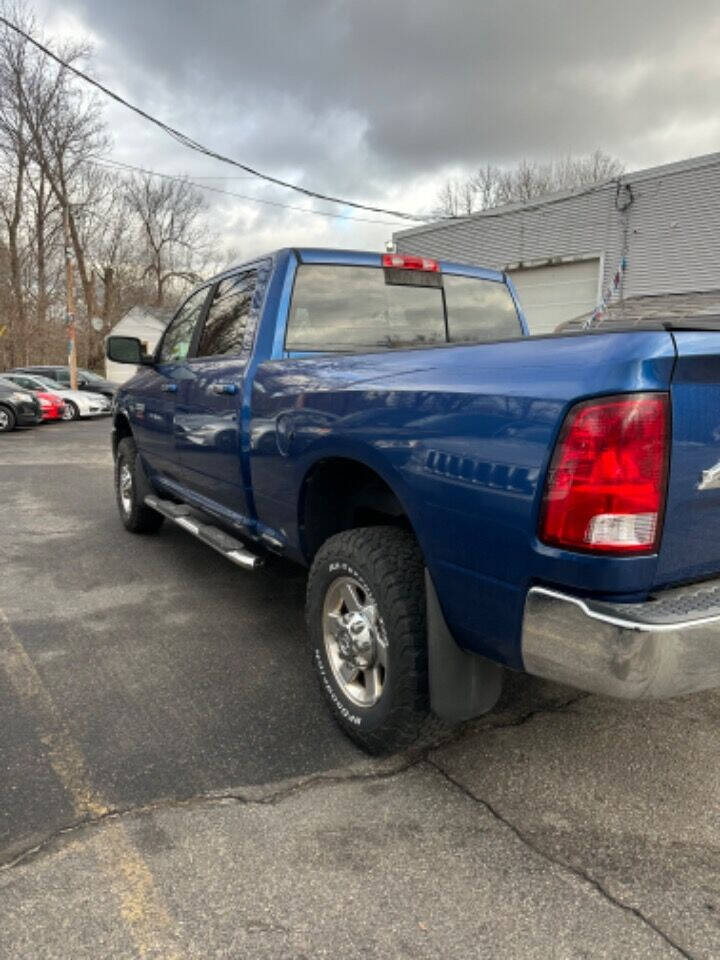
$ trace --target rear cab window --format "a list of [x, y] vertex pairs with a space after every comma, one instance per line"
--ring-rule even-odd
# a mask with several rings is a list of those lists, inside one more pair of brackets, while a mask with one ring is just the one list
[[414, 270], [361, 266], [301, 264], [297, 270], [284, 348], [291, 352], [346, 352], [442, 345], [449, 343], [476, 343], [522, 337], [523, 331], [513, 298], [504, 283], [478, 277]]
[[244, 350], [258, 273], [257, 269], [249, 269], [222, 279], [216, 286], [196, 352], [198, 358], [222, 355], [241, 355]]
[[187, 359], [195, 331], [202, 315], [209, 288], [205, 286], [192, 293], [175, 315], [165, 332], [158, 351], [158, 364], [182, 363]]

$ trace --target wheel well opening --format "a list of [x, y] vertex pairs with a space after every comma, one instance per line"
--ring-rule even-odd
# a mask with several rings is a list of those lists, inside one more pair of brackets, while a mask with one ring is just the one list
[[117, 448], [121, 440], [127, 437], [131, 437], [132, 433], [130, 425], [125, 415], [121, 414], [115, 418], [112, 440], [113, 455], [117, 455]]
[[300, 529], [305, 555], [309, 561], [329, 537], [344, 530], [366, 526], [392, 525], [411, 530], [410, 523], [400, 502], [386, 482], [370, 468], [356, 461], [345, 459], [329, 459], [318, 463], [306, 478], [301, 499]]

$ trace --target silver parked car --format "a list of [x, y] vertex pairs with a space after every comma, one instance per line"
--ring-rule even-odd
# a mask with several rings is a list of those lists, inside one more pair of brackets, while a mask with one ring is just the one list
[[63, 414], [63, 420], [73, 420], [110, 414], [111, 408], [111, 400], [102, 394], [70, 389], [57, 381], [39, 375], [23, 373], [10, 372], [2, 375], [4, 379], [9, 380], [26, 389], [33, 391], [47, 391], [60, 396], [66, 404]]

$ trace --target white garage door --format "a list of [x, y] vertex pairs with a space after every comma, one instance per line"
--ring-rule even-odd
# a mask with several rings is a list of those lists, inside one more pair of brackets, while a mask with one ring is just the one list
[[600, 262], [598, 258], [569, 263], [525, 268], [507, 271], [517, 291], [531, 334], [551, 333], [562, 322], [592, 311], [597, 305]]

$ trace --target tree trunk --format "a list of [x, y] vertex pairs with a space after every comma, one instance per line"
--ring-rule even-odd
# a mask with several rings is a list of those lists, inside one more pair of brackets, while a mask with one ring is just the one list
[[8, 237], [8, 253], [11, 289], [13, 300], [13, 334], [13, 355], [19, 343], [21, 350], [27, 351], [28, 345], [24, 293], [23, 288], [18, 238], [22, 212], [23, 184], [25, 173], [25, 157], [19, 156], [12, 214], [7, 221]]
[[[42, 335], [45, 329], [47, 321], [47, 270], [45, 224], [46, 218], [45, 199], [45, 184], [44, 179], [41, 175], [37, 196], [36, 219], [36, 250], [37, 272], [37, 292], [36, 315], [38, 326], [38, 332], [43, 343], [46, 338]], [[47, 359], [43, 356], [43, 360]]]
[[110, 266], [105, 266], [103, 279], [104, 283], [104, 293], [102, 319], [103, 321], [103, 332], [105, 333], [112, 327], [114, 304], [115, 292], [114, 269]]
[[87, 270], [85, 256], [72, 212], [70, 210], [69, 217], [70, 234], [77, 267], [81, 282], [88, 320], [94, 316], [96, 312], [95, 306], [94, 287], [91, 277]]

